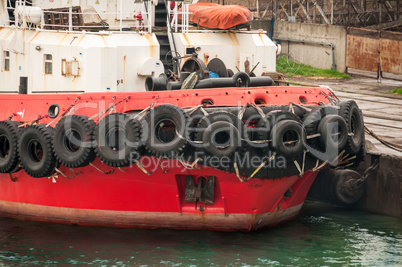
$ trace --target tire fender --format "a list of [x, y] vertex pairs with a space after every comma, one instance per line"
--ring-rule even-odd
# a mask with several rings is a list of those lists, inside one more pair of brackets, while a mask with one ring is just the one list
[[209, 125], [203, 134], [203, 138], [204, 147], [205, 151], [214, 156], [223, 157], [229, 157], [233, 155], [237, 150], [239, 146], [240, 137], [240, 133], [238, 129], [232, 124], [228, 122], [224, 121], [218, 121]]
[[[305, 131], [301, 123], [293, 120], [283, 120], [274, 125], [270, 134], [271, 142], [271, 146], [273, 150], [277, 152], [283, 156], [290, 158], [295, 158], [303, 152], [306, 135]], [[286, 143], [290, 141], [292, 143]]]
[[53, 150], [59, 162], [63, 165], [70, 168], [75, 168], [87, 166], [89, 164], [96, 158], [93, 141], [94, 139], [94, 130], [96, 126], [95, 122], [93, 120], [89, 120], [87, 116], [79, 115], [70, 115], [61, 119], [57, 124], [55, 128], [55, 132], [52, 143], [53, 145]]
[[114, 113], [108, 115], [99, 122], [95, 129], [95, 150], [96, 154], [103, 163], [113, 167], [123, 167], [130, 166], [139, 159], [137, 150], [140, 145], [141, 126], [138, 120], [132, 118], [129, 114], [123, 113]]
[[318, 126], [318, 133], [320, 133], [319, 142], [320, 145], [326, 152], [331, 151], [335, 152], [336, 154], [343, 149], [346, 144], [348, 137], [348, 131], [347, 126], [345, 120], [341, 116], [337, 115], [326, 115], [320, 122]]
[[158, 106], [148, 113], [142, 122], [144, 131], [144, 143], [146, 148], [151, 155], [162, 158], [163, 157], [174, 158], [182, 152], [186, 147], [188, 142], [185, 134], [187, 118], [182, 109], [173, 105], [167, 104]]
[[15, 171], [19, 164], [18, 151], [18, 139], [22, 132], [22, 129], [18, 127], [21, 123], [14, 121], [10, 121], [1, 121], [0, 124], [0, 173], [10, 173]]
[[55, 172], [55, 168], [58, 166], [58, 162], [52, 148], [52, 142], [54, 133], [54, 129], [52, 127], [48, 127], [44, 124], [33, 125], [28, 126], [24, 129], [22, 134], [19, 139], [18, 152], [22, 166], [27, 174], [35, 178], [47, 177], [51, 175]]

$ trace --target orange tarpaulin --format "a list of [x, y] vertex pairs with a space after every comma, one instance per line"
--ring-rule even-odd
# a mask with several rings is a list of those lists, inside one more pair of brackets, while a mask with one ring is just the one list
[[236, 26], [250, 22], [252, 19], [252, 15], [249, 9], [245, 7], [238, 5], [220, 5], [212, 3], [202, 3], [189, 4], [189, 21], [202, 27], [214, 29], [229, 29]]

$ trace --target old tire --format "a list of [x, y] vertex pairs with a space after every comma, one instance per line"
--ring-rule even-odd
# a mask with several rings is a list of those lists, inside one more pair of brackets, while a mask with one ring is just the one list
[[321, 134], [319, 138], [319, 143], [322, 149], [327, 152], [331, 151], [337, 154], [343, 149], [347, 141], [348, 137], [348, 131], [347, 126], [345, 120], [341, 116], [337, 115], [326, 115], [320, 122], [317, 131]]
[[[273, 110], [275, 111], [271, 111], [264, 116], [264, 118], [260, 119], [258, 123], [256, 124], [257, 138], [259, 140], [272, 140], [271, 137], [271, 132], [274, 126], [278, 123], [284, 120], [290, 120], [298, 122], [301, 122], [300, 118], [295, 114], [284, 110]], [[265, 143], [265, 144], [261, 144], [257, 147], [262, 147], [264, 151], [269, 149], [269, 143]]]
[[87, 116], [79, 115], [71, 115], [63, 118], [57, 123], [53, 140], [53, 150], [59, 162], [63, 165], [70, 168], [77, 168], [86, 166], [94, 160], [96, 156], [93, 146], [93, 140], [94, 130], [96, 126], [95, 122], [93, 120], [89, 120]]
[[295, 158], [303, 153], [306, 135], [301, 123], [293, 120], [283, 120], [274, 125], [270, 134], [271, 144], [272, 149], [277, 152], [281, 155], [290, 158]]
[[[211, 130], [210, 126], [214, 125], [212, 130], [216, 131], [218, 128], [218, 126], [228, 127], [228, 129], [233, 129], [234, 136], [230, 135], [229, 139], [233, 144], [236, 150], [241, 153], [246, 149], [245, 144], [242, 144], [242, 139], [247, 139], [247, 135], [246, 128], [244, 124], [237, 116], [232, 113], [225, 111], [215, 111], [203, 117], [199, 122], [196, 127], [194, 136], [196, 141], [202, 142], [200, 145], [194, 144], [197, 148], [200, 148], [208, 152], [208, 145], [205, 145], [204, 137], [208, 137], [208, 141], [210, 141], [210, 134], [205, 135], [206, 132]], [[224, 124], [214, 124], [217, 122], [227, 122]], [[230, 151], [230, 149], [226, 149], [226, 151]], [[232, 152], [228, 153], [232, 155]], [[232, 142], [236, 141], [236, 143]]]
[[137, 150], [140, 144], [141, 126], [138, 120], [132, 118], [129, 114], [123, 113], [116, 113], [108, 115], [99, 122], [95, 129], [95, 134], [94, 138], [95, 142], [95, 150], [96, 154], [103, 163], [113, 167], [124, 167], [132, 165], [139, 158]]
[[345, 146], [345, 149], [348, 154], [357, 154], [361, 148], [364, 141], [364, 125], [362, 113], [355, 101], [351, 100], [341, 101], [339, 105], [340, 106], [340, 110], [339, 114], [345, 119], [347, 126], [348, 132], [352, 135], [348, 136], [347, 142]]
[[18, 147], [18, 152], [22, 166], [26, 173], [34, 178], [47, 177], [53, 174], [57, 165], [57, 159], [53, 152], [52, 145], [54, 130], [52, 127], [48, 127], [44, 124], [36, 124], [38, 125], [27, 126], [20, 137]]
[[216, 121], [209, 125], [203, 134], [202, 141], [203, 139], [204, 147], [205, 151], [214, 156], [221, 157], [231, 157], [238, 149], [241, 142], [241, 135], [238, 129], [231, 123], [224, 121]]
[[167, 104], [156, 107], [147, 114], [144, 121], [147, 125], [144, 125], [144, 140], [145, 146], [149, 153], [157, 157], [164, 158], [162, 157], [174, 158], [178, 155], [181, 154], [187, 145], [187, 139], [184, 138], [186, 126], [186, 116], [182, 109], [173, 105]]
[[15, 121], [1, 121], [0, 124], [0, 173], [10, 173], [14, 171], [18, 167], [19, 163], [18, 152], [18, 139], [21, 134], [22, 129], [17, 127], [21, 124]]

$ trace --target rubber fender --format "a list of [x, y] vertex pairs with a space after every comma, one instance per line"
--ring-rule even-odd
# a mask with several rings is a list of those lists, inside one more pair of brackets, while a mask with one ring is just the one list
[[96, 157], [94, 149], [94, 132], [96, 125], [94, 121], [89, 119], [87, 116], [79, 115], [70, 115], [63, 118], [59, 121], [54, 129], [55, 133], [52, 141], [52, 145], [54, 153], [59, 162], [66, 167], [73, 168], [83, 167], [89, 165]]
[[51, 175], [55, 172], [55, 168], [58, 166], [58, 162], [52, 148], [52, 142], [54, 134], [54, 129], [51, 127], [44, 124], [38, 124], [32, 125], [26, 127], [19, 139], [18, 152], [22, 166], [27, 174], [35, 178], [47, 177]]
[[18, 139], [22, 132], [22, 129], [18, 127], [20, 124], [19, 122], [6, 120], [0, 122], [0, 173], [10, 173], [15, 171], [19, 164], [18, 149]]
[[139, 121], [126, 113], [112, 113], [103, 118], [98, 124], [95, 129], [94, 142], [95, 140], [95, 152], [96, 154], [102, 162], [110, 166], [117, 167], [124, 167], [129, 166], [136, 162], [139, 158], [138, 153], [138, 149], [140, 146], [141, 130], [141, 125]]

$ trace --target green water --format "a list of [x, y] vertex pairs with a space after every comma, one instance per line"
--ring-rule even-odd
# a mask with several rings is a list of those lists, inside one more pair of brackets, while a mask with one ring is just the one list
[[307, 202], [298, 218], [284, 225], [255, 233], [226, 233], [207, 231], [145, 230], [129, 229], [117, 229], [78, 227], [44, 223], [28, 222], [5, 218], [0, 218], [0, 266], [65, 266], [69, 265], [118, 266], [228, 266], [342, 266], [346, 265], [385, 266], [402, 266], [402, 220], [395, 218], [342, 209], [319, 203]]

